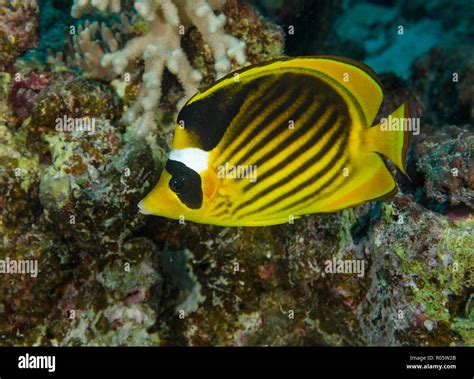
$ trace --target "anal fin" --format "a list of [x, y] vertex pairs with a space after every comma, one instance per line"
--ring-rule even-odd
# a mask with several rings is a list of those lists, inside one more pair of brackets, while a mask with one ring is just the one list
[[308, 211], [312, 213], [321, 212], [333, 212], [352, 207], [370, 201], [381, 200], [394, 195], [398, 190], [397, 184], [380, 156], [376, 153], [370, 153], [365, 155], [361, 158], [353, 172], [352, 177], [350, 171], [347, 177], [347, 182], [343, 182], [334, 192], [313, 204]]

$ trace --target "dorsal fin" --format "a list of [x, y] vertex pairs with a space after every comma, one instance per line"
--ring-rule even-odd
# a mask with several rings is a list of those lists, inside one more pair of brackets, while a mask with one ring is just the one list
[[266, 82], [265, 77], [284, 72], [292, 72], [305, 71], [325, 81], [339, 91], [347, 101], [353, 104], [364, 126], [371, 126], [377, 114], [383, 99], [383, 93], [381, 84], [375, 73], [367, 66], [350, 59], [332, 56], [317, 56], [312, 57], [282, 58], [243, 68], [226, 75], [207, 89], [198, 93], [189, 100], [179, 114], [178, 122], [183, 124], [185, 130], [177, 131], [175, 138], [175, 148], [190, 147], [191, 144], [208, 151], [212, 149], [218, 144], [236, 113], [241, 107], [250, 93], [261, 90]]
[[352, 95], [347, 99], [354, 104], [366, 126], [371, 126], [383, 101], [383, 88], [380, 80], [372, 69], [364, 64], [348, 58], [333, 56], [316, 56], [312, 57], [281, 58], [261, 63], [250, 67], [246, 67], [231, 73], [222, 78], [202, 94], [198, 94], [189, 101], [192, 102], [199, 100], [211, 93], [234, 82], [236, 75], [240, 75], [240, 80], [251, 79], [247, 77], [257, 77], [263, 74], [267, 74], [273, 71], [289, 69], [292, 70], [305, 69], [335, 85], [341, 90]]
[[346, 89], [352, 96], [352, 101], [362, 115], [367, 127], [371, 126], [383, 101], [383, 92], [380, 80], [371, 68], [359, 62], [346, 58], [331, 56], [319, 56], [315, 57], [303, 57], [290, 59], [282, 62], [283, 64], [310, 69], [320, 73], [328, 78], [340, 87]]

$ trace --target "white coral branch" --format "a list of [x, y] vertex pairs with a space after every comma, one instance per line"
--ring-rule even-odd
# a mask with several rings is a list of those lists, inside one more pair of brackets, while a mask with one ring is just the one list
[[[226, 0], [135, 0], [134, 8], [142, 18], [150, 23], [150, 32], [129, 41], [124, 48], [119, 51], [111, 38], [111, 32], [105, 28], [102, 32], [108, 42], [109, 52], [105, 53], [86, 37], [80, 49], [90, 48], [90, 54], [85, 54], [87, 64], [95, 66], [99, 56], [101, 67], [111, 69], [118, 75], [122, 75], [135, 64], [137, 58], [143, 57], [145, 65], [142, 85], [137, 102], [131, 106], [125, 116], [126, 123], [138, 123], [139, 134], [145, 136], [155, 129], [155, 113], [162, 95], [161, 84], [165, 67], [176, 76], [185, 92], [185, 96], [178, 102], [179, 107], [197, 91], [202, 78], [201, 73], [192, 67], [181, 47], [181, 39], [180, 28], [194, 25], [211, 48], [214, 58], [217, 77], [221, 77], [231, 70], [232, 61], [242, 66], [246, 64], [245, 43], [225, 32], [226, 17], [222, 14], [216, 15], [214, 10], [222, 8]], [[100, 11], [120, 12], [120, 0], [75, 0], [72, 15], [78, 17], [94, 8]]]

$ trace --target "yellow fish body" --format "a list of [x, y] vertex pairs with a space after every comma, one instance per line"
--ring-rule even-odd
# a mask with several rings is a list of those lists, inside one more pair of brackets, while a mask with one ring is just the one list
[[[285, 223], [305, 214], [337, 211], [363, 203], [391, 196], [397, 191], [397, 186], [379, 153], [392, 160], [403, 173], [405, 158], [409, 141], [409, 132], [404, 130], [384, 130], [379, 125], [371, 127], [383, 99], [383, 91], [375, 74], [366, 66], [348, 59], [322, 56], [281, 59], [245, 68], [223, 78], [207, 89], [194, 95], [180, 111], [171, 152], [158, 184], [139, 204], [142, 213], [223, 226], [261, 226]], [[410, 118], [409, 104], [405, 103], [392, 114], [392, 118]]]

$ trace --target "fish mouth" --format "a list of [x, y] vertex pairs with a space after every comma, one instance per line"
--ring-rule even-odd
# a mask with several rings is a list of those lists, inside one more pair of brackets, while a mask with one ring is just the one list
[[151, 215], [152, 213], [150, 212], [144, 207], [143, 202], [145, 200], [141, 200], [138, 204], [137, 207], [138, 205], [139, 211], [140, 213], [146, 215]]

